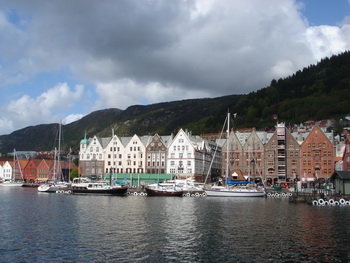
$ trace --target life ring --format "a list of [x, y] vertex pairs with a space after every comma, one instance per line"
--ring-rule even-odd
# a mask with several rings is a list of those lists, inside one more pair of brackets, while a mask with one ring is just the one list
[[60, 190], [57, 190], [56, 193], [60, 193]]
[[291, 197], [292, 197], [292, 193], [288, 193], [288, 196]]
[[281, 196], [283, 198], [288, 196], [284, 193], [282, 193]]
[[313, 200], [312, 203], [312, 205], [316, 206], [319, 205], [318, 201], [317, 200]]
[[189, 193], [187, 193], [186, 196], [189, 197], [192, 195]]
[[208, 196], [207, 195], [207, 193], [205, 192], [201, 195], [204, 197]]
[[137, 196], [139, 194], [136, 192], [134, 192], [134, 195]]
[[340, 205], [339, 201], [336, 201], [334, 202], [335, 206], [339, 206]]
[[329, 205], [334, 206], [335, 205], [335, 201], [333, 199], [329, 199], [328, 203], [329, 201]]
[[269, 193], [268, 192], [267, 197], [271, 197], [271, 193]]
[[327, 206], [329, 205], [329, 201], [325, 200], [327, 201], [324, 201], [324, 205]]
[[350, 201], [345, 201], [345, 205], [350, 206]]
[[186, 194], [184, 193], [181, 195], [184, 197], [186, 197]]
[[281, 195], [278, 193], [276, 193], [275, 196], [276, 198], [280, 198]]
[[70, 194], [73, 192], [70, 190], [68, 190], [67, 193]]
[[345, 199], [341, 198], [339, 201], [339, 202], [341, 205], [345, 205], [346, 202]]
[[324, 206], [325, 205], [325, 201], [323, 199], [319, 199], [318, 201], [319, 205]]
[[200, 196], [199, 193], [195, 193], [195, 196], [198, 197]]

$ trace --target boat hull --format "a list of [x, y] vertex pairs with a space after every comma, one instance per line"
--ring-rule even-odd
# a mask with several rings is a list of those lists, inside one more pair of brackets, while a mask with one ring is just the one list
[[127, 193], [128, 187], [109, 188], [102, 188], [100, 189], [96, 188], [92, 189], [85, 187], [74, 187], [66, 189], [69, 190], [74, 194], [91, 194], [110, 195], [119, 195], [121, 196], [126, 194]]
[[167, 196], [182, 197], [184, 193], [184, 191], [183, 190], [179, 190], [163, 189], [153, 189], [146, 187], [145, 189], [148, 196]]
[[0, 184], [0, 186], [7, 187], [20, 187], [24, 184], [20, 182], [19, 183], [15, 182], [14, 182], [4, 182]]
[[236, 190], [218, 189], [205, 189], [205, 191], [208, 197], [265, 197], [266, 195], [265, 191], [253, 190]]
[[55, 185], [51, 185], [43, 184], [44, 185], [40, 185], [38, 188], [38, 190], [39, 192], [54, 193], [59, 190], [59, 187]]

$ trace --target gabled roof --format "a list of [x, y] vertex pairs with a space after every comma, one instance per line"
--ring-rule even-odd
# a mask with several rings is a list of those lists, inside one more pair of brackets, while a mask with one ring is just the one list
[[104, 137], [103, 139], [102, 137], [100, 141], [103, 148], [106, 148], [112, 138], [113, 137]]
[[132, 138], [133, 137], [119, 137], [120, 140], [124, 147], [126, 147]]

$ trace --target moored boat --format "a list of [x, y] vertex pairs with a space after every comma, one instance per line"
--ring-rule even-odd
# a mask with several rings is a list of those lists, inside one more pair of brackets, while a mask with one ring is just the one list
[[20, 187], [24, 184], [23, 183], [22, 181], [16, 181], [11, 180], [7, 181], [0, 183], [0, 186], [9, 187]]
[[71, 191], [74, 194], [93, 194], [114, 195], [125, 195], [129, 187], [121, 185], [116, 185], [112, 186], [104, 182], [91, 182], [89, 179], [85, 178], [74, 178], [71, 187], [67, 188], [67, 191]]
[[156, 184], [158, 185], [153, 184], [155, 185], [149, 185], [145, 187], [146, 192], [148, 196], [173, 196], [182, 197], [184, 193], [184, 191], [181, 187], [177, 187], [175, 184], [167, 185]]
[[42, 185], [38, 186], [38, 192], [57, 193], [55, 192], [58, 191], [60, 189], [59, 186], [53, 183], [46, 183], [44, 184], [40, 184]]
[[213, 187], [210, 189], [204, 189], [208, 197], [262, 197], [266, 196], [266, 193], [264, 189], [262, 189], [251, 187], [245, 187], [236, 186], [232, 187]]
[[[229, 166], [229, 162], [227, 159], [226, 163], [225, 184], [224, 186], [213, 186], [209, 188], [204, 189], [208, 197], [266, 197], [266, 192], [264, 187], [256, 187], [250, 180], [241, 182], [236, 181], [232, 181], [227, 177], [230, 171]], [[227, 118], [227, 140], [226, 138], [227, 157], [231, 149], [229, 142], [230, 142], [229, 138], [230, 134], [230, 113], [228, 113]]]

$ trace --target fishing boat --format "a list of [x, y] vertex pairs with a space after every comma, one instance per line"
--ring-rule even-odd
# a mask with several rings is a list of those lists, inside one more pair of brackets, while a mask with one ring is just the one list
[[178, 186], [174, 183], [170, 183], [172, 184], [152, 184], [145, 187], [146, 192], [148, 196], [173, 196], [182, 197], [184, 193], [184, 191], [182, 187]]
[[79, 178], [74, 178], [71, 187], [68, 187], [67, 190], [74, 194], [92, 194], [113, 195], [125, 195], [129, 187], [121, 185], [116, 185], [112, 186], [105, 182], [92, 182], [87, 178], [81, 177], [77, 177]]
[[[7, 187], [21, 187], [24, 183], [22, 169], [17, 156], [16, 150], [14, 150], [13, 156], [14, 158], [11, 176], [12, 177], [7, 180], [5, 177], [5, 181], [1, 183], [0, 182], [0, 186]], [[17, 179], [16, 176], [16, 171], [19, 172], [20, 176], [20, 179]], [[16, 169], [17, 166], [17, 171]]]
[[237, 182], [229, 180], [228, 176], [229, 172], [229, 159], [228, 161], [229, 152], [230, 146], [229, 148], [230, 120], [230, 113], [228, 113], [227, 118], [227, 135], [226, 139], [227, 153], [225, 184], [222, 186], [213, 186], [209, 188], [203, 188], [208, 197], [262, 197], [266, 196], [265, 187], [258, 187], [254, 185], [251, 181]]

